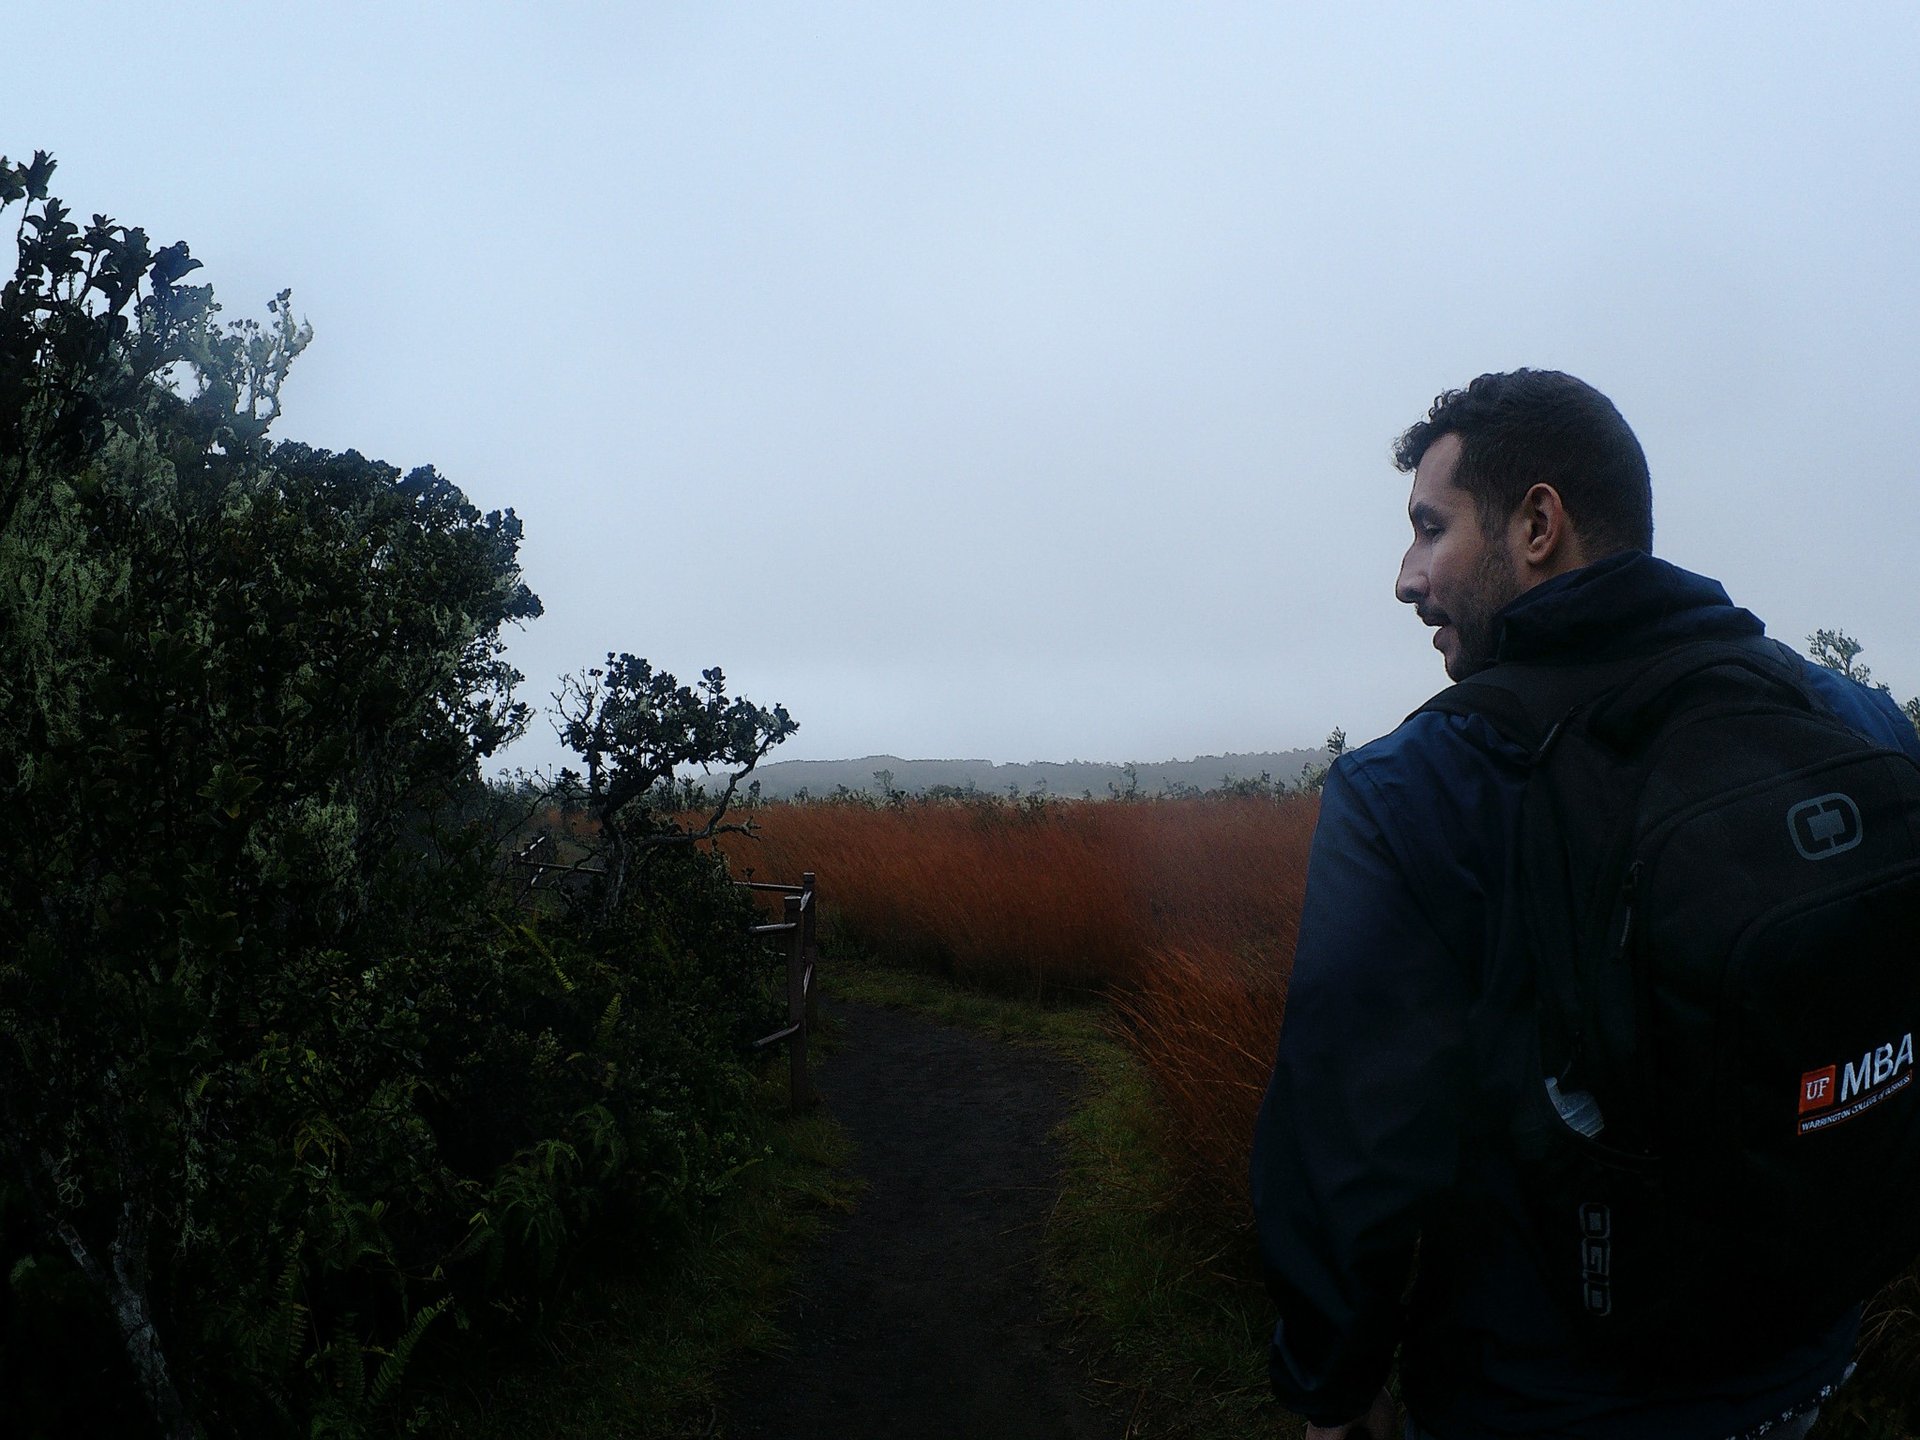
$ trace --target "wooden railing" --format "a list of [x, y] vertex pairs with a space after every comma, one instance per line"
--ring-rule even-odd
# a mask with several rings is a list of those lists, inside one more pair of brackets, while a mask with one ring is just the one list
[[796, 1112], [809, 1107], [814, 1101], [807, 1074], [808, 1033], [816, 1024], [814, 981], [818, 951], [816, 941], [817, 889], [815, 872], [804, 872], [800, 886], [741, 880], [732, 883], [751, 891], [783, 894], [785, 915], [781, 921], [752, 926], [752, 933], [759, 935], [787, 934], [787, 976], [788, 1022], [786, 1026], [752, 1043], [758, 1051], [784, 1040], [789, 1044], [789, 1103]]
[[[810, 1107], [813, 1098], [807, 1074], [808, 1032], [817, 1024], [813, 985], [818, 952], [816, 940], [817, 892], [815, 872], [805, 872], [799, 886], [745, 880], [731, 882], [743, 889], [784, 895], [784, 919], [751, 927], [752, 935], [788, 934], [787, 961], [788, 1023], [782, 1028], [751, 1043], [756, 1052], [784, 1040], [789, 1043], [790, 1105], [796, 1111]], [[561, 882], [569, 878], [603, 876], [606, 870], [583, 863], [563, 864], [535, 858], [543, 852], [553, 853], [552, 836], [544, 831], [513, 856], [513, 863], [530, 871], [527, 889], [537, 888], [544, 877], [553, 876]]]
[[543, 830], [535, 835], [527, 845], [513, 856], [513, 864], [526, 869], [530, 872], [525, 888], [529, 891], [539, 887], [543, 877], [553, 875], [561, 877], [605, 876], [605, 868], [590, 865], [583, 861], [570, 864], [554, 863], [536, 858], [542, 853], [554, 854], [556, 849], [551, 832]]

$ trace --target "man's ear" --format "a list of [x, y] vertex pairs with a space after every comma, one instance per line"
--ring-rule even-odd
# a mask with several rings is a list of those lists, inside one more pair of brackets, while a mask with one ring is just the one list
[[1515, 513], [1510, 533], [1518, 560], [1529, 568], [1550, 576], [1585, 565], [1584, 551], [1561, 497], [1554, 487], [1542, 481], [1529, 489]]

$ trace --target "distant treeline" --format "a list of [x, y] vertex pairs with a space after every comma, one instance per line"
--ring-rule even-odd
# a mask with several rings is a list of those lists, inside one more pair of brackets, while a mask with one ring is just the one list
[[1296, 784], [1330, 762], [1327, 748], [1200, 756], [1190, 760], [1149, 763], [1063, 762], [996, 763], [985, 759], [905, 759], [888, 754], [845, 760], [763, 762], [753, 772], [762, 799], [829, 798], [843, 789], [883, 797], [889, 790], [911, 795], [947, 790], [1028, 796], [1036, 793], [1068, 798], [1174, 794], [1230, 788], [1238, 783]]

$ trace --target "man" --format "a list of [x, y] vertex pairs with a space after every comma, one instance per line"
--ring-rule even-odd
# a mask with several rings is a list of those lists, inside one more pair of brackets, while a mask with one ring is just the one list
[[[1711, 1371], [1651, 1380], [1596, 1351], [1544, 1285], [1504, 1132], [1475, 1109], [1476, 1061], [1503, 1020], [1484, 988], [1528, 758], [1481, 717], [1421, 712], [1383, 739], [1340, 758], [1327, 776], [1278, 1058], [1256, 1133], [1252, 1186], [1268, 1285], [1280, 1309], [1269, 1364], [1278, 1399], [1308, 1419], [1308, 1440], [1390, 1439], [1397, 1416], [1385, 1384], [1398, 1345], [1409, 1440], [1564, 1437], [1580, 1440], [1715, 1440], [1803, 1436], [1822, 1400], [1846, 1375], [1861, 1311], [1820, 1316]], [[1640, 444], [1609, 400], [1567, 374], [1523, 370], [1486, 376], [1442, 397], [1397, 443], [1396, 464], [1414, 476], [1408, 512], [1414, 529], [1395, 591], [1431, 627], [1449, 678], [1461, 680], [1499, 660], [1607, 660], [1654, 652], [1684, 641], [1758, 636], [1764, 627], [1713, 582], [1652, 557], [1651, 484]], [[1920, 740], [1890, 699], [1807, 663], [1807, 687], [1853, 731], [1920, 757]]]

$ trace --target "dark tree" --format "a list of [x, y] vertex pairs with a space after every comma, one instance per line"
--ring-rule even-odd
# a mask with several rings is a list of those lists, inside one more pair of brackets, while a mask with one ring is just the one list
[[[631, 866], [656, 846], [692, 842], [734, 828], [723, 820], [741, 785], [765, 755], [799, 728], [782, 705], [765, 708], [729, 694], [720, 668], [706, 669], [695, 686], [682, 686], [671, 673], [655, 670], [647, 660], [625, 653], [608, 655], [605, 664], [563, 679], [555, 697], [557, 734], [584, 761], [587, 807], [600, 832], [606, 870], [602, 904], [609, 917], [621, 907]], [[719, 766], [725, 776], [700, 825], [686, 826], [666, 811], [675, 777], [696, 767], [704, 772]]]
[[[182, 243], [153, 250], [143, 232], [97, 216], [82, 228], [47, 190], [54, 163], [42, 153], [24, 165], [0, 161], [0, 208], [20, 204], [18, 271], [0, 295], [0, 784], [9, 818], [0, 873], [0, 1174], [113, 1315], [157, 1427], [184, 1436], [220, 1404], [208, 1369], [256, 1363], [284, 1386], [288, 1363], [325, 1344], [312, 1304], [289, 1331], [268, 1277], [324, 1269], [313, 1206], [346, 1215], [355, 1167], [378, 1166], [381, 1139], [354, 1109], [404, 1073], [403, 1043], [381, 975], [396, 946], [428, 932], [433, 815], [526, 720], [501, 653], [501, 628], [541, 609], [517, 570], [518, 523], [511, 512], [482, 515], [440, 476], [269, 441], [289, 367], [311, 337], [280, 294], [261, 323], [220, 324], [210, 290], [179, 283], [198, 266]], [[344, 1049], [327, 1039], [356, 1006], [367, 1030]], [[194, 1277], [233, 1287], [215, 1304]], [[304, 1161], [274, 1153], [289, 1135]]]

